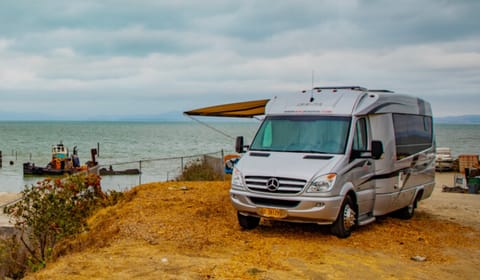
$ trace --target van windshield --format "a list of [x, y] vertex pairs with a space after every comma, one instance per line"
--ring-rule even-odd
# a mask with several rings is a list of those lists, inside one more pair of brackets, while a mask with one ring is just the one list
[[343, 154], [345, 150], [351, 119], [350, 117], [328, 116], [267, 116], [263, 122], [254, 139], [249, 150], [295, 152], [318, 153]]

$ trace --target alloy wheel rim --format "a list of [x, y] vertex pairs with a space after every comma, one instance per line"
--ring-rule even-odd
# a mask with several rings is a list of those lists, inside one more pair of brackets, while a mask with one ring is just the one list
[[344, 227], [347, 229], [349, 229], [355, 225], [355, 215], [356, 215], [352, 208], [347, 204], [344, 211], [344, 215], [343, 219]]

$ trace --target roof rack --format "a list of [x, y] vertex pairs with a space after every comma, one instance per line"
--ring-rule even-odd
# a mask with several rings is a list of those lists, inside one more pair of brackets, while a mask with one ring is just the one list
[[331, 89], [332, 90], [336, 90], [347, 89], [352, 90], [367, 91], [367, 89], [363, 87], [357, 86], [340, 86], [338, 87], [314, 87], [313, 90], [327, 90]]
[[394, 93], [394, 91], [382, 89], [370, 89], [372, 90], [368, 90], [368, 92], [372, 92], [387, 93]]

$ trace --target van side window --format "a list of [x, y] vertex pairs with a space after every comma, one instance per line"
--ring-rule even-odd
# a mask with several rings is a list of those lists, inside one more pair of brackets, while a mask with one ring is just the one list
[[392, 114], [395, 133], [396, 147], [397, 159], [401, 159], [412, 155], [432, 147], [433, 132], [432, 125], [432, 118], [428, 116], [401, 114]]
[[355, 133], [353, 141], [353, 147], [352, 145], [353, 150], [361, 151], [365, 151], [368, 150], [368, 131], [367, 120], [364, 118], [362, 118], [358, 120], [357, 121], [355, 129]]

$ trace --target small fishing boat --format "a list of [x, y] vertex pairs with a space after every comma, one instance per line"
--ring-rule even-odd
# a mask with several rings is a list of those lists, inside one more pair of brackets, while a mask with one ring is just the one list
[[[33, 163], [27, 162], [23, 164], [23, 175], [55, 175], [72, 174], [80, 171], [84, 171], [88, 169], [88, 165], [80, 165], [80, 160], [78, 156], [76, 145], [73, 149], [73, 152], [71, 156], [69, 154], [68, 148], [61, 143], [52, 146], [52, 150], [51, 152], [52, 156], [51, 160], [45, 167], [41, 167], [37, 166]], [[88, 164], [96, 164], [95, 160], [94, 160]], [[94, 158], [94, 154], [92, 150], [92, 158]]]
[[136, 175], [141, 174], [141, 171], [138, 169], [132, 168], [134, 169], [117, 170], [113, 170], [112, 166], [109, 166], [109, 168], [103, 168], [99, 169], [99, 175]]

